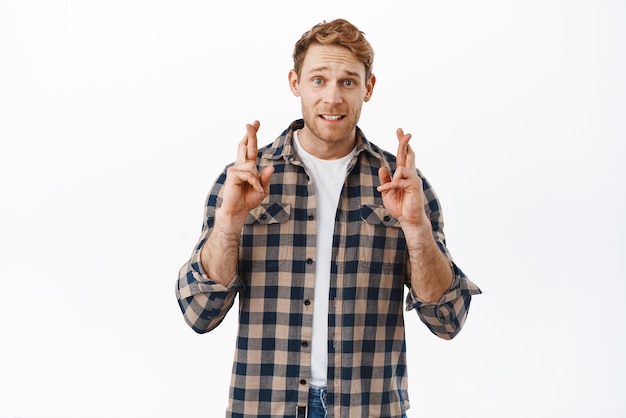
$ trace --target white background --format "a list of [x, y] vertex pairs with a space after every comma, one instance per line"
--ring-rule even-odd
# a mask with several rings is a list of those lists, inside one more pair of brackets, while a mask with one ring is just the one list
[[625, 313], [626, 187], [626, 4], [620, 1], [362, 1], [273, 2], [2, 0], [0, 10], [0, 418], [222, 417], [227, 398], [236, 323], [234, 310], [215, 332], [197, 336], [185, 325], [174, 296], [175, 278], [199, 236], [205, 196], [222, 167], [233, 159], [246, 122], [261, 120], [260, 143], [269, 143], [300, 114], [299, 100], [291, 95], [287, 82], [293, 44], [306, 29], [321, 21], [345, 16], [364, 31], [377, 52], [374, 70], [378, 79], [372, 101], [365, 105], [360, 124], [370, 140], [395, 153], [395, 128], [413, 133], [418, 163], [442, 200], [449, 246], [457, 262], [485, 293], [474, 298], [466, 327], [454, 341], [437, 340], [411, 312], [407, 317], [412, 417], [626, 417]]

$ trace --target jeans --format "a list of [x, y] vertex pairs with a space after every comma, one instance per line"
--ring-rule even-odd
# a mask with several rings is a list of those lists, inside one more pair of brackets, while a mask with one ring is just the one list
[[327, 404], [326, 406], [327, 389], [313, 386], [310, 386], [309, 390], [308, 409], [308, 418], [327, 418]]
[[[313, 386], [310, 386], [309, 390], [308, 409], [308, 418], [327, 418], [327, 406], [326, 401], [327, 393], [327, 389]], [[407, 414], [403, 414], [402, 418], [407, 418]]]

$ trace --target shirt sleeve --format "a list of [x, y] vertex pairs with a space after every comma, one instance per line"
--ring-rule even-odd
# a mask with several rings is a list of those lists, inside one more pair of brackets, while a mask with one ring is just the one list
[[214, 219], [215, 209], [219, 200], [219, 193], [225, 179], [225, 172], [216, 182], [206, 201], [204, 220], [201, 236], [188, 261], [180, 268], [175, 291], [179, 306], [188, 325], [196, 332], [203, 333], [210, 331], [220, 324], [232, 306], [238, 292], [245, 288], [245, 284], [237, 274], [227, 287], [210, 279], [203, 270], [200, 258], [200, 252], [212, 230]]
[[443, 229], [443, 216], [438, 198], [429, 183], [418, 170], [418, 174], [422, 178], [424, 193], [427, 200], [426, 211], [431, 223], [434, 238], [440, 250], [449, 260], [453, 275], [452, 285], [437, 303], [428, 303], [421, 300], [410, 286], [406, 302], [406, 310], [415, 309], [421, 321], [436, 335], [444, 339], [452, 339], [459, 333], [463, 326], [467, 317], [472, 295], [481, 294], [479, 287], [468, 279], [458, 266], [454, 262], [446, 245], [446, 241]]
[[451, 264], [454, 276], [452, 284], [447, 292], [441, 298], [437, 303], [428, 303], [421, 300], [416, 294], [413, 289], [409, 289], [406, 305], [407, 310], [416, 309], [418, 315], [420, 319], [430, 330], [434, 334], [443, 339], [452, 339], [459, 333], [463, 326], [467, 317], [472, 295], [481, 294], [481, 290], [474, 283], [470, 281], [460, 269], [452, 261]]

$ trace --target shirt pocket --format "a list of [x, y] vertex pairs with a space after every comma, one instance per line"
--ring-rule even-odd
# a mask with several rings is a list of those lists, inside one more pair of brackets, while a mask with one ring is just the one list
[[249, 212], [244, 223], [240, 248], [240, 260], [252, 271], [269, 271], [284, 264], [291, 258], [292, 248], [293, 222], [291, 222], [291, 205], [287, 203], [275, 202], [273, 203], [264, 203]]
[[363, 205], [360, 209], [360, 216], [361, 220], [359, 241], [360, 245], [359, 251], [360, 265], [371, 271], [386, 272], [401, 272], [404, 265], [406, 252], [406, 245], [401, 227], [399, 221], [391, 215], [387, 209], [381, 205]]

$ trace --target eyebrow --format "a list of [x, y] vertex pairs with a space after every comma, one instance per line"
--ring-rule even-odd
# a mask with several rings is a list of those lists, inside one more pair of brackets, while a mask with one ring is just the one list
[[[311, 69], [309, 72], [310, 73], [321, 72], [329, 70], [329, 67], [325, 66], [319, 66], [321, 67], [316, 67]], [[357, 72], [349, 71], [345, 70], [347, 71], [343, 71], [347, 74], [346, 75], [357, 78], [360, 78], [360, 74]]]

